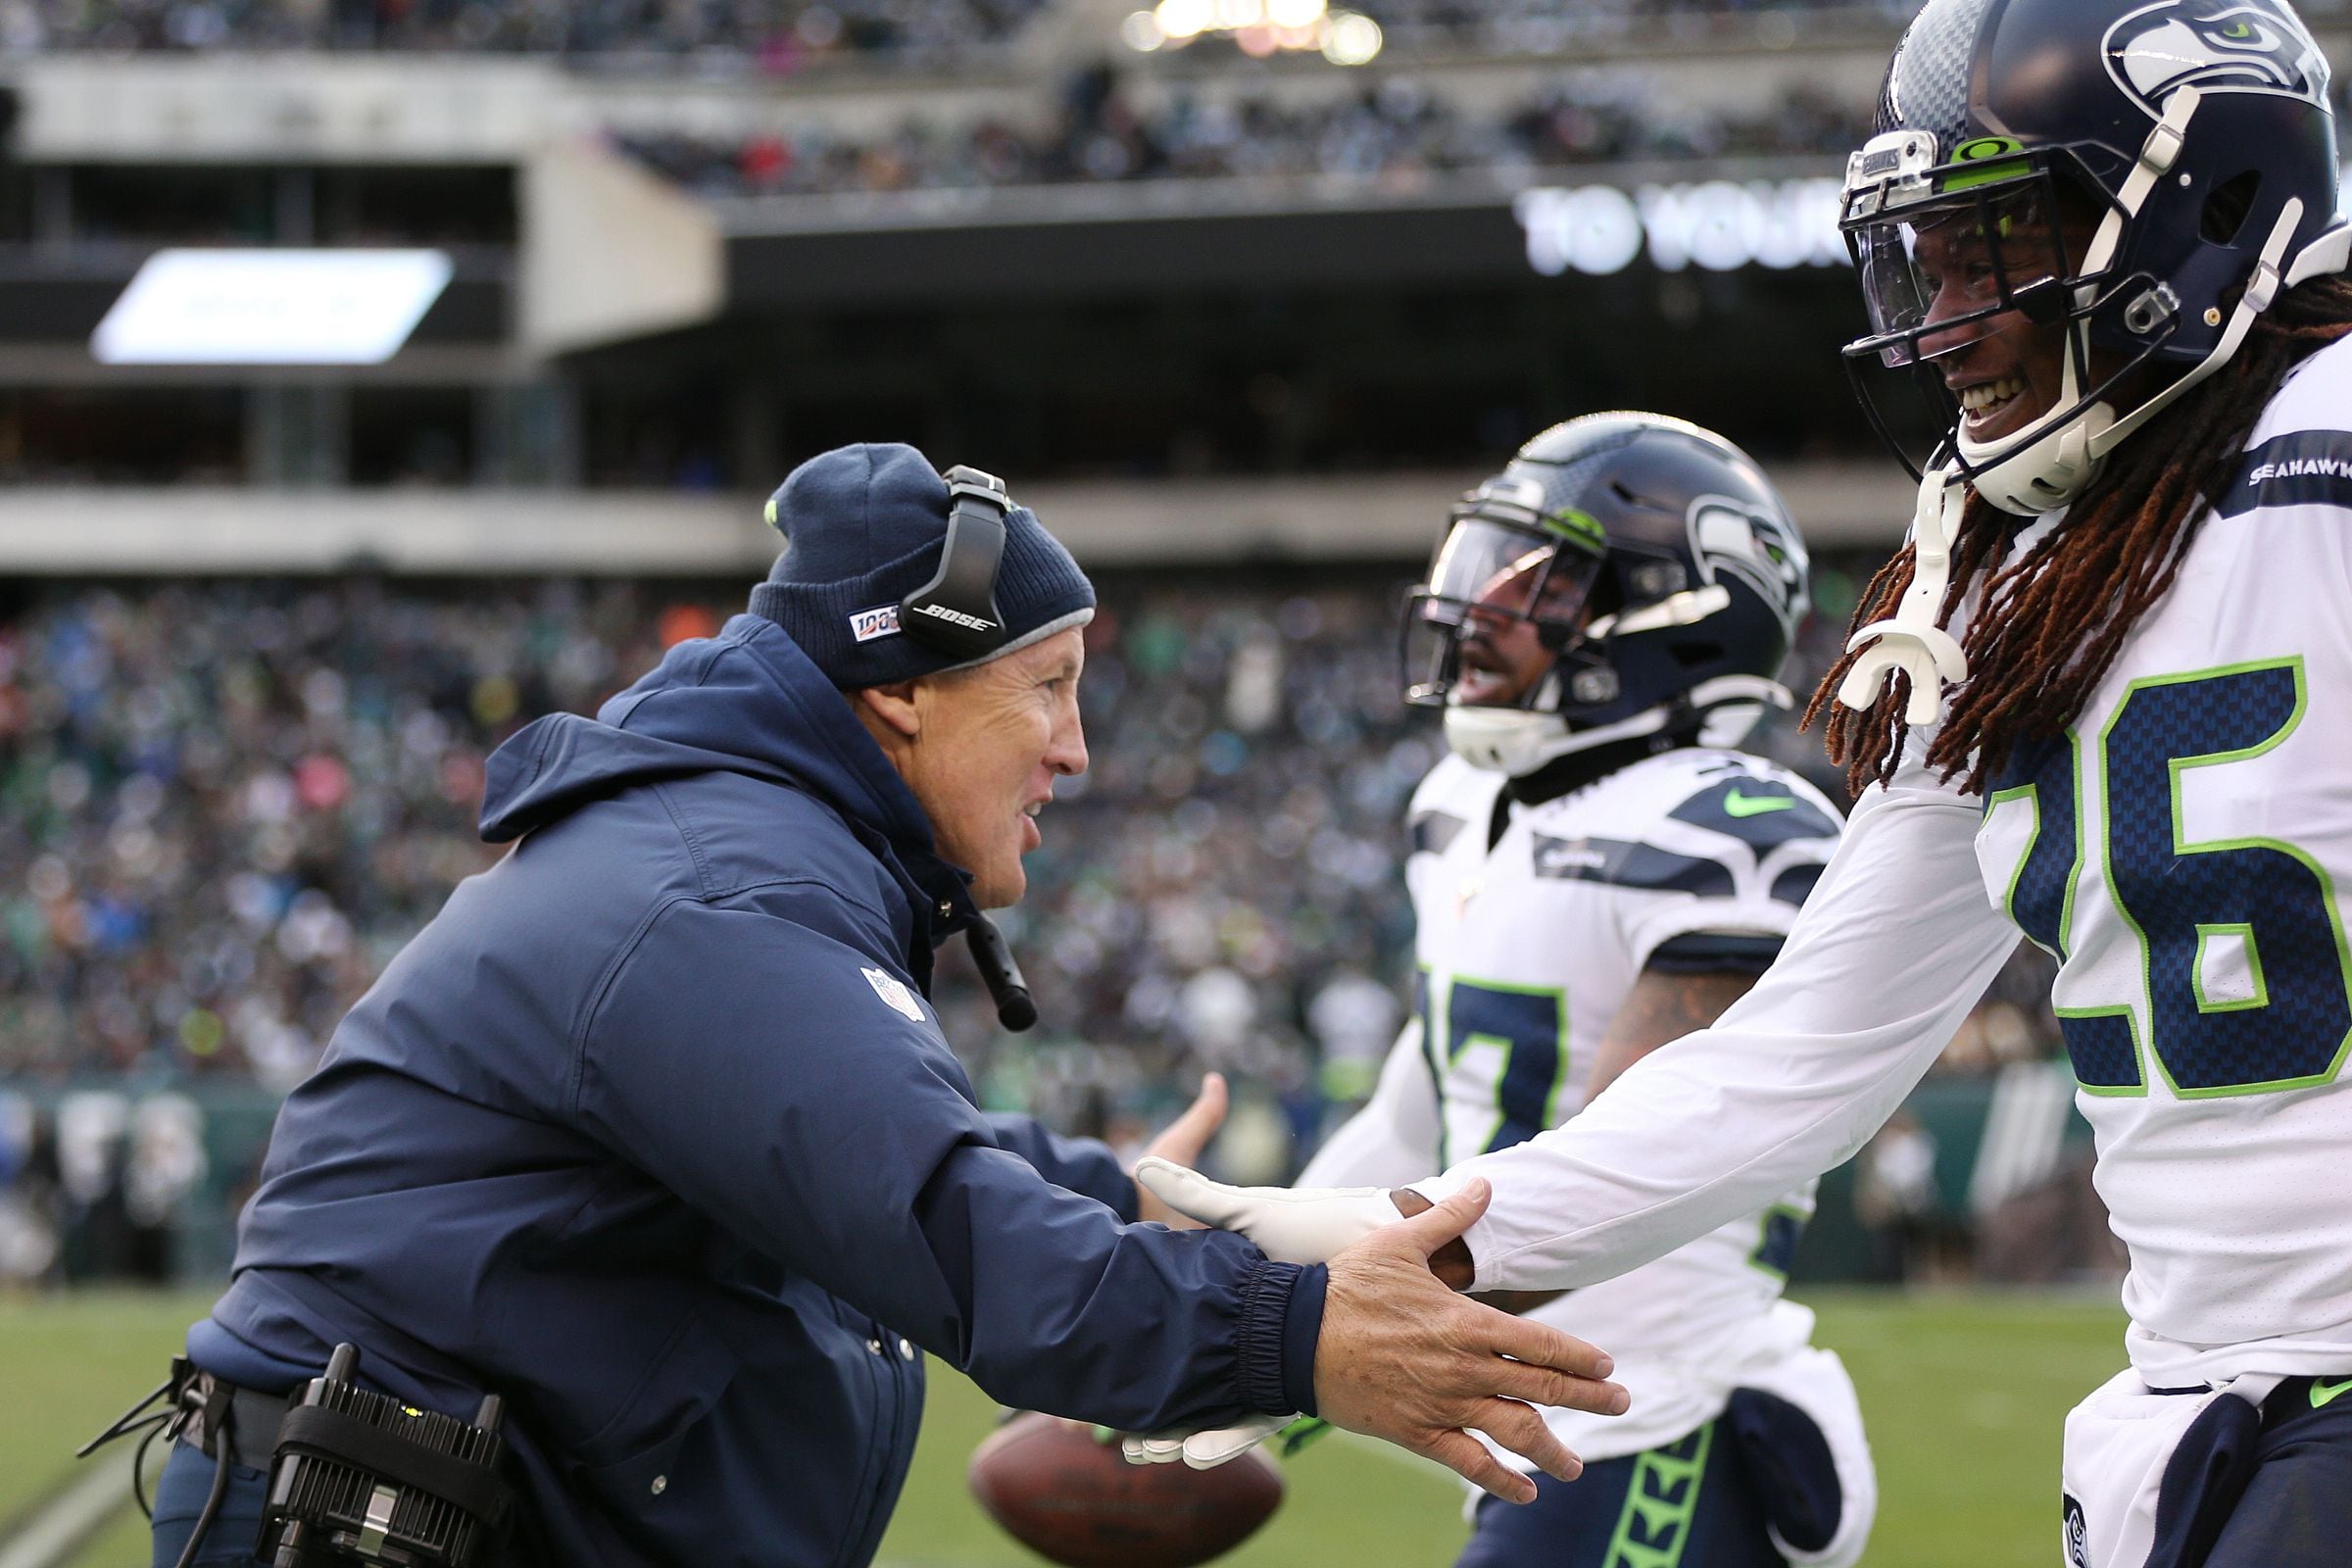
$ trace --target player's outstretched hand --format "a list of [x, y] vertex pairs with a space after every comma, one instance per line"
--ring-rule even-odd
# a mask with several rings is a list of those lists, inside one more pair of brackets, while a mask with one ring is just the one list
[[1330, 1259], [1327, 1298], [1314, 1366], [1319, 1413], [1335, 1425], [1376, 1436], [1445, 1464], [1505, 1501], [1532, 1502], [1537, 1491], [1529, 1478], [1505, 1467], [1468, 1433], [1478, 1430], [1560, 1480], [1574, 1480], [1582, 1462], [1552, 1435], [1534, 1405], [1558, 1405], [1613, 1416], [1629, 1407], [1625, 1390], [1606, 1380], [1613, 1363], [1599, 1349], [1554, 1329], [1483, 1306], [1450, 1291], [1430, 1272], [1430, 1256], [1468, 1228], [1487, 1208], [1492, 1189], [1482, 1179], [1414, 1217], [1384, 1227]]
[[1138, 1164], [1136, 1177], [1143, 1190], [1166, 1208], [1201, 1224], [1242, 1234], [1277, 1262], [1324, 1263], [1381, 1227], [1396, 1223], [1403, 1216], [1386, 1189], [1294, 1189], [1233, 1186], [1209, 1180], [1155, 1146]]
[[[1223, 1124], [1229, 1104], [1228, 1085], [1222, 1075], [1211, 1071], [1203, 1076], [1199, 1095], [1187, 1109], [1147, 1146], [1145, 1160], [1184, 1168], [1198, 1162], [1204, 1148]], [[1163, 1201], [1151, 1187], [1138, 1179], [1138, 1218], [1181, 1229], [1201, 1227], [1204, 1222], [1192, 1217]]]
[[[1135, 1171], [1144, 1199], [1140, 1217], [1178, 1225], [1202, 1224], [1242, 1234], [1277, 1262], [1323, 1263], [1375, 1231], [1403, 1217], [1384, 1189], [1297, 1190], [1259, 1187], [1244, 1188], [1215, 1182], [1189, 1168], [1190, 1156], [1168, 1146], [1182, 1119], [1153, 1144]], [[1122, 1452], [1131, 1463], [1184, 1463], [1196, 1469], [1209, 1469], [1242, 1455], [1289, 1424], [1293, 1416], [1250, 1416], [1227, 1428], [1125, 1435]], [[1210, 1082], [1222, 1084], [1212, 1073], [1202, 1087], [1205, 1100]]]

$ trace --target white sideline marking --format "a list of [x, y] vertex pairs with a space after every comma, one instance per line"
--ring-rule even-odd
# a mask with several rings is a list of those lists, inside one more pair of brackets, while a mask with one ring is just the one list
[[14, 1536], [0, 1543], [0, 1568], [54, 1568], [116, 1513], [131, 1505], [130, 1471], [137, 1445], [130, 1442], [78, 1464], [83, 1473], [46, 1504], [38, 1507]]

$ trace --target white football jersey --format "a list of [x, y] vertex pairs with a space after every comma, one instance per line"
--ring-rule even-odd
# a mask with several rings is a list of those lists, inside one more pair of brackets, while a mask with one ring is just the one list
[[[1420, 1084], [1383, 1082], [1383, 1100], [1416, 1092], [1432, 1102], [1418, 1139], [1421, 1171], [1519, 1143], [1574, 1117], [1585, 1103], [1601, 1040], [1638, 976], [1660, 950], [1701, 967], [1770, 956], [1837, 845], [1838, 810], [1805, 781], [1755, 757], [1692, 748], [1639, 760], [1566, 796], [1533, 806], [1501, 805], [1503, 776], [1446, 757], [1413, 796], [1406, 873], [1416, 919], [1418, 1029], [1398, 1049], [1415, 1056]], [[1577, 1292], [1530, 1314], [1608, 1349], [1635, 1402], [1624, 1418], [1547, 1411], [1562, 1440], [1589, 1459], [1637, 1452], [1678, 1439], [1716, 1414], [1743, 1370], [1804, 1346], [1811, 1314], [1779, 1301], [1789, 1257], [1813, 1203], [1809, 1181], [1762, 1211], [1738, 1218], [1634, 1274]], [[1346, 1167], [1343, 1153], [1310, 1166], [1301, 1185], [1385, 1180], [1384, 1172]]]
[[2352, 1036], [2352, 957], [2337, 884], [2352, 884], [2352, 340], [2313, 357], [2287, 384], [2253, 435], [2244, 469], [2202, 527], [2167, 597], [2145, 616], [2065, 739], [1995, 779], [1976, 850], [1987, 899], [2062, 962], [2051, 993], [2099, 1151], [2098, 1187], [2132, 1260], [2123, 1296], [2142, 1370], [2189, 1383], [2215, 1348], [2239, 1347], [2259, 1361], [2273, 1345], [2298, 1364], [2245, 1366], [2258, 1371], [2352, 1371], [2352, 1086], [2338, 1079]]
[[2309, 359], [2263, 414], [2238, 472], [2190, 548], [2166, 598], [2143, 617], [2065, 740], [2020, 760], [1984, 801], [1936, 780], [1923, 766], [1920, 735], [1890, 787], [1866, 792], [1840, 850], [1774, 969], [1713, 1028], [1651, 1054], [1571, 1128], [1421, 1186], [1439, 1198], [1475, 1173], [1494, 1179], [1495, 1204], [1469, 1235], [1482, 1288], [1555, 1288], [1623, 1269], [1854, 1151], [1919, 1078], [2022, 931], [2061, 958], [2053, 996], [2098, 1149], [2097, 1185], [2131, 1258], [2124, 1294], [2132, 1360], [2148, 1384], [2172, 1388], [2249, 1373], [2352, 1373], [2352, 1087], [2340, 1077], [2352, 1032], [2352, 954], [2337, 884], [2352, 884], [2352, 339]]

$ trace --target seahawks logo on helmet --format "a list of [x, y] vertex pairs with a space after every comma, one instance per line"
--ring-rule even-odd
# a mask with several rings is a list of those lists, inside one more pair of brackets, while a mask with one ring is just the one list
[[2203, 92], [2254, 92], [2289, 96], [2325, 109], [2328, 102], [2328, 65], [2315, 41], [2290, 9], [2272, 0], [2164, 0], [2122, 17], [2107, 33], [2104, 52], [2109, 74], [2152, 117], [2160, 117], [2164, 100], [2179, 86], [2193, 85]]
[[1691, 557], [1698, 563], [1705, 581], [1713, 583], [1726, 572], [1749, 586], [1782, 621], [1790, 636], [1806, 606], [1807, 551], [1786, 520], [1734, 498], [1705, 494], [1692, 501], [1688, 514]]

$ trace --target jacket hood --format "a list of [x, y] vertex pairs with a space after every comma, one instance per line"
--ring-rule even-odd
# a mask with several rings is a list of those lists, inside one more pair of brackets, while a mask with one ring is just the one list
[[838, 692], [783, 629], [756, 615], [738, 614], [714, 638], [686, 640], [672, 647], [659, 665], [604, 705], [594, 719], [566, 712], [545, 716], [524, 727], [496, 750], [487, 762], [480, 834], [489, 843], [508, 842], [626, 787], [715, 771], [733, 771], [802, 791], [824, 801], [857, 827], [887, 842], [904, 874], [932, 902], [948, 902], [969, 917], [968, 874], [942, 858], [921, 806]]

